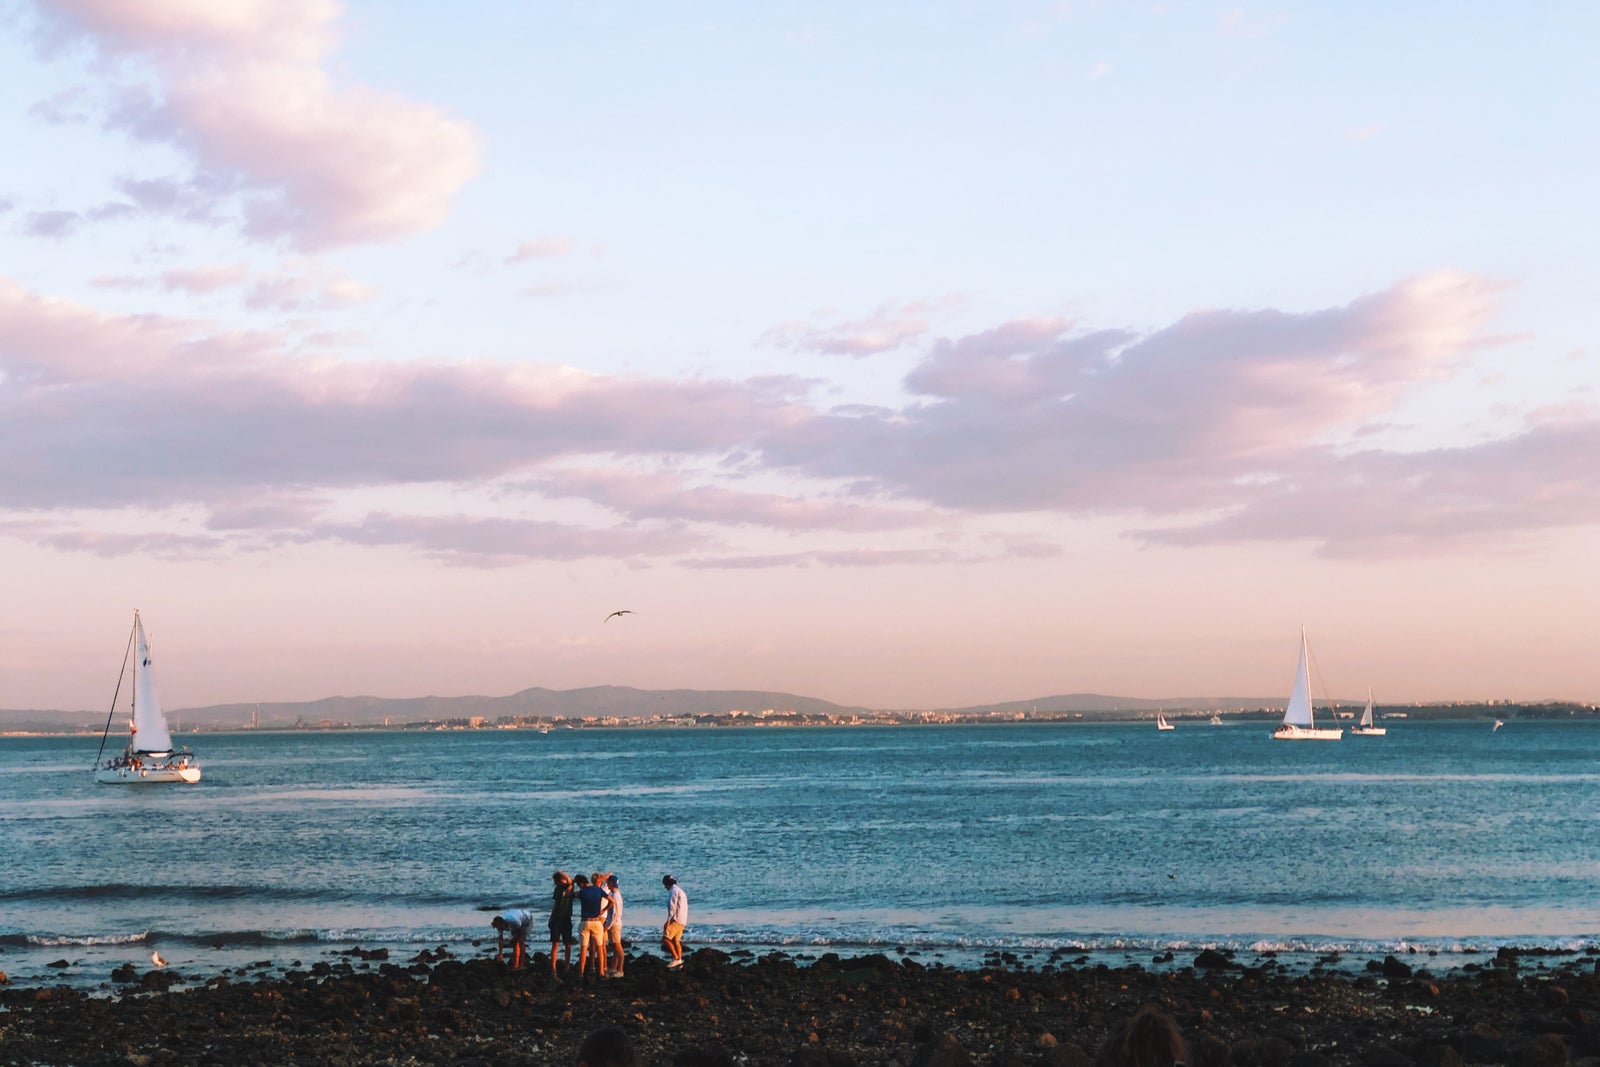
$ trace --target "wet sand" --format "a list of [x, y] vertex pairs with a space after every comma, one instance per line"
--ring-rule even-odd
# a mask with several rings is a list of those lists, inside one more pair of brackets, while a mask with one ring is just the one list
[[431, 952], [400, 962], [377, 950], [276, 977], [223, 976], [190, 985], [172, 971], [120, 968], [109, 996], [67, 988], [0, 986], [0, 1063], [65, 1065], [268, 1064], [571, 1064], [582, 1037], [601, 1025], [619, 1025], [631, 1035], [645, 1063], [656, 1065], [1026, 1065], [1086, 1067], [1112, 1024], [1146, 1004], [1157, 1004], [1176, 1019], [1190, 1045], [1189, 1067], [1445, 1067], [1481, 1063], [1521, 1067], [1600, 1066], [1600, 966], [1592, 957], [1522, 958], [1508, 951], [1484, 965], [1434, 977], [1411, 961], [1390, 960], [1380, 968], [1293, 975], [1272, 964], [1244, 967], [1211, 952], [1156, 968], [1091, 966], [1063, 958], [1038, 968], [999, 958], [967, 970], [874, 956], [844, 959], [829, 955], [803, 965], [781, 954], [740, 959], [703, 948], [675, 972], [654, 955], [633, 958], [622, 980], [553, 982], [544, 959], [517, 973], [491, 960], [442, 958]]

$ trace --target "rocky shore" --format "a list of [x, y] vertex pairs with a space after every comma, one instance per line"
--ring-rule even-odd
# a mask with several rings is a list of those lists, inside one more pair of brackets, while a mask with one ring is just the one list
[[190, 984], [170, 970], [119, 969], [113, 994], [98, 997], [66, 987], [0, 988], [0, 1064], [99, 1065], [455, 1064], [464, 1065], [570, 1064], [582, 1037], [603, 1024], [623, 1027], [647, 1064], [833, 1067], [892, 1063], [909, 1067], [1087, 1067], [1111, 1025], [1144, 1005], [1155, 1003], [1175, 1018], [1189, 1043], [1189, 1067], [1457, 1067], [1468, 1064], [1544, 1067], [1600, 1064], [1600, 966], [1591, 956], [1531, 960], [1506, 951], [1492, 961], [1437, 977], [1398, 959], [1349, 971], [1330, 959], [1307, 974], [1290, 974], [1271, 962], [1245, 967], [1211, 951], [1158, 968], [1090, 966], [1062, 956], [1036, 968], [1006, 956], [969, 971], [879, 955], [800, 962], [781, 954], [736, 957], [702, 948], [675, 972], [653, 955], [632, 959], [622, 980], [554, 982], [545, 959], [518, 973], [488, 959], [459, 959], [429, 951], [400, 962], [375, 949], [278, 977], [252, 979], [245, 971]]

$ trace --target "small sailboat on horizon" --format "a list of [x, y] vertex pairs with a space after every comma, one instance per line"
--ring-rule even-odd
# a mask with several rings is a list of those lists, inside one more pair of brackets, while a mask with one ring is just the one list
[[1316, 727], [1311, 694], [1308, 642], [1303, 627], [1295, 681], [1282, 723], [1273, 733], [1273, 739], [1294, 740], [1341, 740], [1343, 733], [1342, 728]]
[[1166, 731], [1175, 729], [1175, 727], [1165, 719], [1164, 712], [1158, 710], [1156, 721], [1158, 731]]
[[1366, 705], [1358, 725], [1351, 728], [1351, 736], [1386, 736], [1386, 727], [1375, 725], [1373, 700], [1370, 686]]
[[136, 610], [130, 641], [132, 656], [132, 704], [130, 712], [128, 744], [120, 755], [101, 763], [100, 759], [116, 710], [117, 698], [128, 671], [127, 654], [103, 735], [100, 752], [96, 758], [95, 780], [104, 784], [195, 783], [201, 781], [201, 768], [189, 749], [174, 750], [170, 732], [155, 689], [150, 648], [139, 614]]

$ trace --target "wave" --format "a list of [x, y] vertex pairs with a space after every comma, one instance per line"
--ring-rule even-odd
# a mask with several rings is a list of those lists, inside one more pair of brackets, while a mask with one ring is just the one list
[[[214, 902], [250, 901], [264, 903], [345, 903], [371, 901], [371, 894], [359, 888], [343, 889], [247, 884], [210, 884], [176, 883], [153, 884], [101, 883], [72, 886], [44, 886], [25, 888], [0, 889], [0, 902], [41, 903], [171, 900]], [[413, 905], [474, 907], [455, 896], [431, 893], [389, 895], [391, 902]]]

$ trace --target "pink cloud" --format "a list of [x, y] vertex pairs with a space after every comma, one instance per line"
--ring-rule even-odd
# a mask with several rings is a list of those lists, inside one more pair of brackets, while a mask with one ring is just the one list
[[1195, 313], [1142, 338], [1126, 331], [1075, 332], [1049, 320], [1015, 323], [936, 346], [907, 379], [907, 387], [925, 398], [904, 408], [826, 413], [777, 429], [763, 440], [766, 462], [810, 477], [852, 479], [879, 493], [962, 511], [1050, 510], [1089, 514], [1141, 513], [1171, 515], [1237, 506], [1249, 498], [1245, 486], [1297, 467], [1425, 386], [1460, 370], [1467, 355], [1493, 339], [1485, 331], [1497, 304], [1499, 286], [1472, 276], [1443, 273], [1418, 278], [1336, 308], [1308, 312], [1212, 311]]
[[240, 285], [248, 278], [248, 269], [236, 263], [195, 268], [175, 269], [164, 272], [161, 276], [162, 287], [168, 291], [205, 293]]
[[[592, 376], [566, 368], [483, 363], [438, 364], [350, 363], [290, 357], [278, 335], [222, 333], [202, 321], [106, 315], [63, 301], [42, 299], [0, 280], [0, 460], [0, 496], [11, 508], [56, 509], [209, 505], [220, 528], [253, 527], [265, 519], [262, 511], [240, 521], [239, 496], [434, 483], [481, 484], [580, 455], [715, 455], [750, 441], [757, 428], [792, 418], [801, 384], [779, 380], [665, 382]], [[494, 524], [451, 523], [470, 543], [482, 545], [523, 527]], [[375, 533], [327, 526], [324, 535], [347, 540]], [[672, 545], [674, 538], [639, 535], [639, 544]], [[444, 536], [419, 518], [409, 528]], [[399, 517], [383, 528], [403, 528]]]
[[25, 235], [59, 240], [72, 235], [83, 221], [83, 216], [76, 212], [63, 209], [30, 213], [26, 217], [22, 228]]
[[[1033, 542], [963, 548], [964, 517], [1013, 512], [1118, 517], [1135, 537], [1172, 544], [1305, 539], [1327, 555], [1396, 554], [1442, 544], [1497, 544], [1543, 528], [1600, 521], [1588, 459], [1600, 449], [1600, 421], [1589, 407], [1543, 412], [1520, 432], [1472, 447], [1402, 454], [1373, 447], [1367, 433], [1436, 380], [1475, 373], [1468, 358], [1489, 343], [1499, 287], [1470, 275], [1442, 274], [1411, 280], [1340, 306], [1301, 312], [1242, 310], [1195, 312], [1154, 333], [1083, 329], [1055, 320], [1026, 320], [935, 343], [905, 381], [913, 399], [899, 406], [818, 408], [809, 383], [787, 378], [658, 380], [601, 376], [562, 367], [486, 362], [408, 363], [295, 356], [284, 334], [227, 332], [201, 320], [111, 315], [0, 283], [0, 519], [42, 515], [192, 509], [211, 516], [201, 539], [141, 541], [125, 522], [108, 538], [66, 517], [36, 539], [89, 551], [164, 544], [204, 551], [309, 539], [401, 546], [454, 562], [598, 556], [692, 560], [694, 566], [863, 565], [921, 558], [968, 559], [1049, 551]], [[362, 519], [329, 519], [363, 495], [412, 486], [446, 490], [479, 503], [454, 516], [375, 512]], [[792, 537], [843, 531], [860, 540], [846, 549], [805, 545], [779, 555], [711, 541], [747, 530], [778, 530]], [[567, 525], [520, 514], [540, 500], [583, 499], [622, 518]]]
[[866, 317], [823, 326], [801, 323], [789, 323], [770, 330], [762, 340], [766, 343], [792, 350], [861, 357], [897, 349], [926, 335], [929, 330], [929, 317], [941, 306], [937, 303], [915, 302], [902, 305], [884, 305]]
[[1189, 545], [1272, 540], [1301, 540], [1317, 546], [1322, 555], [1353, 558], [1433, 555], [1504, 547], [1539, 529], [1600, 522], [1600, 485], [1593, 477], [1594, 457], [1600, 454], [1600, 419], [1591, 414], [1535, 421], [1514, 437], [1469, 446], [1412, 453], [1359, 452], [1343, 456], [1326, 451], [1310, 451], [1298, 467], [1240, 492], [1238, 505], [1216, 520], [1137, 533], [1143, 541]]
[[556, 236], [523, 242], [505, 261], [508, 266], [534, 259], [557, 258], [567, 256], [573, 251], [574, 243], [570, 237]]
[[534, 480], [528, 485], [548, 497], [577, 497], [605, 506], [636, 520], [649, 519], [767, 527], [792, 531], [844, 530], [879, 531], [926, 526], [936, 518], [924, 511], [881, 507], [849, 502], [818, 501], [780, 494], [743, 492], [710, 485], [690, 486], [674, 474], [591, 469], [579, 471], [561, 471]]
[[171, 183], [170, 202], [206, 201], [235, 192], [241, 197], [245, 228], [251, 235], [313, 249], [390, 240], [438, 225], [459, 188], [477, 172], [481, 151], [478, 134], [440, 109], [360, 86], [337, 86], [321, 65], [335, 42], [340, 5], [325, 0], [251, 0], [215, 5], [191, 0], [152, 0], [134, 5], [111, 0], [50, 0], [64, 21], [110, 54], [147, 61], [157, 73], [160, 97], [131, 89], [115, 122], [137, 137], [170, 142], [192, 153], [198, 172], [194, 181]]
[[327, 525], [313, 531], [311, 536], [367, 545], [390, 545], [406, 547], [447, 562], [481, 567], [511, 565], [531, 559], [577, 560], [593, 558], [638, 559], [678, 555], [710, 545], [709, 539], [673, 528], [593, 528], [544, 521], [465, 516], [438, 518], [373, 513], [357, 523]]

